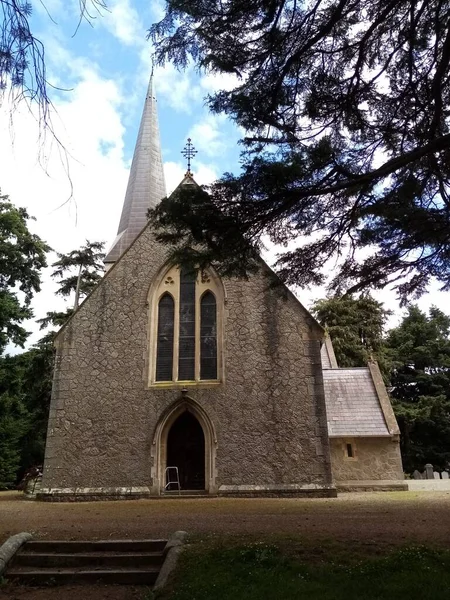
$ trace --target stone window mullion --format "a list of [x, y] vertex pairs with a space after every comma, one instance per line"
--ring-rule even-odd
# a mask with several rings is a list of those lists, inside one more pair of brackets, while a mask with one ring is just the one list
[[[208, 272], [199, 271], [194, 275], [175, 266], [167, 270], [158, 283], [157, 287], [150, 291], [151, 297], [150, 349], [149, 372], [149, 384], [161, 385], [205, 382], [220, 381], [222, 365], [222, 343], [223, 293], [213, 276]], [[173, 302], [173, 321], [167, 316], [170, 312], [167, 299], [161, 306], [165, 313], [160, 313], [160, 302], [168, 294]], [[167, 364], [169, 351], [170, 340], [173, 334], [172, 376], [170, 380], [170, 370]]]

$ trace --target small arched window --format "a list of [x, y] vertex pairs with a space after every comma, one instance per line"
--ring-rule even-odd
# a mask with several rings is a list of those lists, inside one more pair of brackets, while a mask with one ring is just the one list
[[157, 323], [156, 335], [152, 345], [154, 358], [151, 362], [151, 379], [154, 383], [175, 382], [217, 381], [219, 377], [219, 356], [218, 347], [221, 318], [221, 304], [217, 301], [224, 298], [219, 281], [208, 273], [173, 267], [168, 271], [156, 290], [155, 299], [156, 312], [153, 323]]

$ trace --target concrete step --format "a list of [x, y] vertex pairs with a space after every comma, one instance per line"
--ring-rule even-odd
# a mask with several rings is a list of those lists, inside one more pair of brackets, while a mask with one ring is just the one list
[[156, 580], [164, 559], [163, 552], [168, 540], [117, 540], [95, 541], [74, 541], [55, 540], [51, 541], [28, 541], [14, 557], [4, 574], [6, 579], [27, 585], [55, 585], [102, 582], [106, 584], [145, 585], [152, 585]]
[[21, 551], [14, 558], [14, 567], [62, 568], [101, 567], [105, 568], [124, 567], [144, 568], [150, 566], [161, 566], [163, 559], [163, 552], [132, 553], [105, 553], [96, 552], [92, 553], [44, 553]]
[[152, 585], [156, 580], [159, 573], [159, 567], [119, 569], [92, 569], [50, 568], [28, 569], [24, 567], [12, 567], [6, 571], [6, 579], [17, 582], [24, 585], [33, 585], [38, 586], [89, 583], [94, 583], [100, 581], [105, 584], [140, 585]]
[[121, 553], [162, 552], [168, 540], [160, 540], [128, 540], [72, 541], [59, 540], [37, 541], [29, 541], [22, 549], [28, 553], [36, 552], [39, 553], [74, 553], [117, 552]]
[[161, 497], [168, 498], [168, 497], [181, 498], [194, 498], [205, 497], [212, 498], [211, 494], [207, 493], [203, 490], [180, 490], [182, 491], [174, 490], [167, 490], [161, 493]]

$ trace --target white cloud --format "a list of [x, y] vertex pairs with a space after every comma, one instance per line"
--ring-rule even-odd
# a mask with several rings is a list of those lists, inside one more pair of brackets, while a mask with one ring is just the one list
[[166, 102], [173, 110], [190, 114], [194, 109], [198, 109], [198, 104], [203, 100], [203, 93], [199, 85], [195, 81], [193, 70], [189, 68], [184, 71], [179, 71], [171, 64], [167, 64], [162, 68], [158, 68], [155, 72], [155, 82], [156, 92], [159, 97], [163, 97]]
[[162, 0], [152, 0], [150, 3], [150, 13], [152, 21], [155, 22], [162, 20], [165, 14], [165, 2]]
[[189, 134], [193, 141], [195, 148], [208, 156], [212, 156], [219, 157], [225, 151], [227, 144], [226, 134], [224, 131], [224, 126], [227, 120], [225, 115], [220, 115], [206, 114], [190, 129]]
[[[184, 177], [186, 172], [186, 166], [179, 162], [169, 162], [164, 162], [164, 170], [167, 192], [169, 196], [179, 184], [180, 184]], [[200, 185], [206, 185], [211, 183], [217, 179], [217, 172], [214, 166], [198, 162], [192, 170], [195, 181]]]
[[108, 10], [99, 21], [103, 26], [122, 43], [128, 46], [133, 46], [140, 47], [146, 44], [146, 28], [140, 19], [137, 11], [130, 0], [114, 0], [108, 3]]
[[238, 86], [242, 81], [236, 75], [232, 74], [223, 73], [219, 74], [215, 73], [208, 73], [201, 78], [200, 82], [200, 86], [208, 93], [213, 93], [222, 90], [229, 91]]
[[[66, 155], [48, 133], [44, 146], [40, 146], [38, 124], [33, 114], [23, 106], [16, 112], [13, 125], [14, 143], [8, 143], [10, 136], [9, 115], [5, 104], [0, 111], [0, 135], [3, 142], [0, 146], [1, 182], [2, 192], [8, 194], [15, 205], [25, 207], [37, 220], [30, 222], [30, 229], [44, 239], [57, 251], [65, 252], [78, 247], [87, 239], [111, 242], [115, 235], [125, 192], [129, 169], [124, 158], [123, 138], [124, 130], [121, 117], [124, 99], [116, 82], [102, 78], [97, 73], [95, 67], [87, 68], [80, 61], [81, 69], [78, 73], [79, 82], [72, 93], [65, 95], [64, 100], [55, 100], [56, 115], [53, 120], [56, 133], [70, 156]], [[36, 318], [44, 316], [47, 311], [57, 309], [64, 302], [54, 297], [55, 284], [50, 281], [47, 271], [42, 292], [35, 297], [33, 304]], [[26, 326], [35, 331], [29, 342], [35, 341], [43, 334], [31, 323]], [[45, 169], [37, 164], [40, 149]], [[72, 69], [78, 63], [73, 60]], [[67, 159], [70, 166], [66, 170]]]
[[65, 17], [64, 10], [64, 3], [60, 0], [47, 0], [44, 2], [38, 2], [33, 4], [33, 13], [40, 15], [45, 19], [48, 19], [54, 22], [56, 22], [61, 16]]
[[[392, 312], [386, 323], [386, 330], [396, 327], [406, 313], [406, 308], [401, 308], [396, 290], [391, 285], [379, 290], [370, 290], [371, 295], [379, 302], [383, 303], [384, 308]], [[411, 304], [417, 304], [422, 311], [427, 312], [433, 304], [447, 314], [450, 314], [448, 307], [448, 292], [439, 291], [439, 283], [433, 280], [425, 294], [417, 300], [411, 302]], [[305, 244], [313, 238], [298, 238], [302, 240], [293, 240], [285, 247], [272, 243], [267, 235], [263, 238], [264, 250], [262, 254], [264, 259], [275, 271], [275, 265], [280, 255], [287, 251], [291, 251]], [[328, 294], [326, 284], [321, 286], [304, 287], [296, 286], [289, 286], [291, 290], [304, 306], [310, 310], [313, 304], [318, 300], [326, 298]], [[334, 258], [327, 261], [323, 268], [329, 282], [342, 260]], [[359, 252], [360, 259], [372, 253], [370, 248]]]

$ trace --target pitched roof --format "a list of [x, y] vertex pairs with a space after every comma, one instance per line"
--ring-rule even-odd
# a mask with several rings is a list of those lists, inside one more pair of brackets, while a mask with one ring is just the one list
[[166, 194], [162, 160], [156, 100], [153, 88], [153, 74], [150, 79], [131, 167], [125, 198], [117, 235], [105, 259], [104, 263], [114, 263], [130, 245], [148, 222], [147, 215], [147, 209], [155, 207]]
[[328, 432], [330, 437], [390, 436], [383, 413], [379, 398], [369, 368], [359, 368], [335, 369], [325, 368], [323, 372], [324, 386], [328, 425]]

